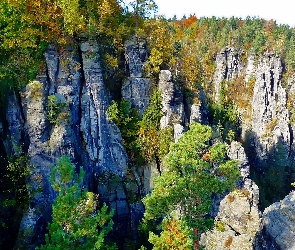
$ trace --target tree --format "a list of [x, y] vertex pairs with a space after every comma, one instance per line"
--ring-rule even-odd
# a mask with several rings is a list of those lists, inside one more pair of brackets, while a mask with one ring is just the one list
[[111, 105], [107, 109], [108, 118], [116, 124], [120, 130], [123, 140], [124, 145], [130, 158], [139, 154], [139, 150], [137, 142], [137, 135], [139, 127], [139, 119], [137, 109], [131, 107], [131, 102], [127, 100], [123, 100], [119, 102], [112, 101]]
[[[147, 224], [152, 221], [156, 222], [164, 218], [169, 221], [176, 220], [178, 225], [182, 225], [189, 228], [194, 233], [189, 236], [193, 240], [186, 240], [183, 242], [196, 242], [198, 233], [207, 230], [212, 224], [212, 220], [207, 218], [210, 210], [212, 202], [211, 198], [213, 193], [221, 193], [233, 189], [240, 174], [235, 161], [226, 159], [226, 144], [215, 144], [210, 147], [210, 142], [213, 136], [212, 129], [208, 126], [195, 123], [190, 126], [190, 130], [181, 137], [178, 142], [172, 145], [169, 153], [164, 160], [164, 170], [161, 176], [154, 179], [155, 186], [151, 194], [147, 195], [143, 200], [146, 209], [143, 222]], [[161, 235], [167, 234], [166, 230], [164, 225]], [[152, 235], [151, 242], [155, 243], [156, 237]]]
[[158, 161], [159, 157], [158, 158], [159, 146], [159, 139], [160, 121], [162, 114], [161, 93], [156, 89], [150, 99], [150, 105], [144, 113], [142, 119], [139, 123], [138, 141], [141, 151], [143, 157], [148, 163], [154, 160]]
[[116, 245], [105, 244], [105, 236], [109, 233], [112, 228], [113, 224], [112, 220], [113, 212], [109, 213], [108, 208], [105, 204], [99, 209], [97, 209], [98, 203], [97, 197], [94, 193], [81, 190], [81, 182], [85, 172], [80, 168], [80, 174], [74, 177], [74, 167], [68, 156], [63, 156], [58, 160], [58, 164], [53, 170], [51, 176], [51, 183], [54, 189], [59, 192], [58, 196], [53, 205], [52, 222], [48, 224], [48, 228], [49, 232], [46, 236], [46, 244], [40, 247], [41, 250], [50, 249], [116, 249]]

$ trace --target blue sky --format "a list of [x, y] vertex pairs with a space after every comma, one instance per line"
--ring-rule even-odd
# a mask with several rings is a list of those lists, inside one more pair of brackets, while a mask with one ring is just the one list
[[221, 17], [230, 17], [232, 16], [245, 18], [248, 16], [256, 16], [268, 20], [272, 19], [276, 20], [278, 24], [287, 24], [292, 27], [295, 27], [295, 7], [294, 9], [295, 1], [293, 0], [281, 0], [277, 1], [267, 0], [155, 0], [159, 8], [157, 14], [164, 15], [168, 18], [173, 17], [175, 14], [179, 19], [184, 15], [189, 16], [189, 14], [196, 14], [197, 17], [201, 17], [205, 16], [208, 17], [212, 16]]

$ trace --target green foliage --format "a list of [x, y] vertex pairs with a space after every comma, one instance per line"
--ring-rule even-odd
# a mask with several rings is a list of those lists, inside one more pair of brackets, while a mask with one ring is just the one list
[[14, 241], [17, 235], [18, 230], [20, 222], [24, 212], [28, 208], [29, 202], [30, 197], [28, 188], [26, 184], [28, 178], [31, 173], [31, 167], [27, 156], [22, 154], [15, 154], [4, 160], [1, 156], [0, 164], [1, 162], [0, 175], [0, 184], [1, 188], [0, 195], [0, 232], [1, 236], [0, 243], [0, 249], [8, 249], [13, 248]]
[[162, 223], [162, 231], [159, 237], [155, 233], [150, 233], [149, 240], [153, 245], [153, 249], [156, 250], [160, 250], [181, 249], [186, 250], [193, 249], [194, 242], [193, 237], [193, 230], [187, 226], [186, 225], [183, 221], [172, 218], [173, 219], [164, 219]]
[[[124, 40], [132, 34], [135, 30], [134, 26], [135, 20], [131, 19], [129, 11], [125, 13], [118, 0], [101, 0], [97, 1], [89, 0], [58, 0], [54, 1], [48, 0], [1, 0], [0, 5], [0, 85], [4, 85], [8, 88], [21, 88], [36, 77], [39, 72], [44, 70], [44, 57], [43, 53], [49, 44], [55, 45], [57, 49], [62, 49], [70, 44], [74, 44], [79, 38], [99, 38], [101, 47], [100, 50], [102, 57], [107, 82], [116, 75], [118, 78], [122, 73], [118, 68], [118, 61], [124, 48]], [[141, 1], [143, 5], [147, 1]], [[0, 95], [4, 95], [1, 90]], [[5, 101], [4, 97], [1, 98]]]
[[149, 107], [145, 111], [143, 115], [142, 120], [139, 122], [138, 143], [140, 147], [142, 155], [146, 161], [150, 162], [159, 156], [159, 139], [160, 121], [162, 114], [161, 93], [156, 89], [151, 97]]
[[59, 192], [58, 196], [55, 201], [52, 207], [52, 222], [48, 224], [48, 228], [49, 232], [46, 236], [46, 244], [37, 249], [116, 249], [115, 245], [106, 243], [105, 238], [112, 228], [113, 224], [112, 220], [113, 212], [109, 213], [108, 208], [105, 204], [98, 210], [98, 201], [95, 194], [86, 190], [81, 190], [81, 184], [84, 174], [83, 170], [81, 167], [79, 175], [74, 175], [74, 167], [70, 160], [67, 156], [64, 156], [59, 159], [56, 167], [52, 169], [51, 178], [52, 187]]
[[170, 146], [174, 140], [173, 133], [173, 127], [170, 126], [164, 129], [161, 129], [159, 133], [159, 146], [158, 155], [160, 159], [163, 159], [169, 152]]
[[139, 127], [139, 123], [138, 125], [139, 120], [138, 113], [136, 109], [131, 107], [131, 103], [127, 100], [121, 100], [123, 101], [119, 102], [112, 101], [111, 105], [108, 107], [107, 112], [109, 119], [115, 123], [119, 128], [123, 138], [123, 142], [125, 147], [126, 147], [129, 156], [134, 155], [138, 155], [139, 151], [137, 143], [137, 135]]
[[209, 119], [212, 124], [217, 126], [219, 128], [220, 136], [225, 140], [230, 141], [234, 139], [236, 135], [236, 131], [238, 126], [238, 113], [237, 109], [234, 104], [231, 102], [230, 103], [222, 104], [218, 104], [214, 103], [209, 105]]
[[63, 101], [58, 99], [56, 95], [50, 95], [49, 97], [48, 95], [47, 110], [47, 118], [51, 125], [52, 124], [53, 125], [58, 123], [62, 121], [66, 121], [69, 115], [67, 111], [67, 103], [63, 102]]
[[197, 123], [191, 125], [190, 130], [181, 137], [178, 142], [173, 144], [170, 148], [169, 154], [165, 157], [164, 164], [165, 171], [158, 177], [154, 179], [155, 186], [153, 191], [143, 199], [146, 209], [144, 216], [144, 222], [155, 221], [164, 217], [170, 220], [173, 216], [174, 211], [178, 211], [180, 218], [185, 225], [192, 230], [198, 229], [199, 231], [203, 231], [207, 229], [212, 225], [212, 221], [206, 217], [211, 207], [211, 197], [213, 193], [221, 193], [227, 190], [233, 189], [240, 174], [235, 161], [226, 160], [226, 149], [225, 145], [221, 144], [210, 146], [209, 142], [213, 136], [211, 128]]

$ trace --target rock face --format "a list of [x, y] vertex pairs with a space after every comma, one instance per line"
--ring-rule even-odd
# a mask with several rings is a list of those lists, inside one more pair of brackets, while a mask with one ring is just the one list
[[135, 39], [128, 41], [125, 45], [126, 48], [125, 55], [129, 76], [127, 80], [123, 85], [121, 90], [122, 98], [130, 101], [133, 107], [137, 108], [140, 116], [142, 116], [143, 112], [147, 107], [149, 103], [150, 83], [149, 78], [143, 78], [143, 65], [147, 58], [145, 42]]
[[[51, 206], [57, 194], [51, 187], [49, 179], [50, 169], [61, 155], [69, 155], [76, 167], [83, 166], [86, 174], [84, 184], [89, 190], [99, 193], [100, 199], [115, 210], [114, 222], [119, 241], [130, 235], [135, 239], [137, 235], [136, 229], [144, 210], [140, 199], [153, 189], [153, 178], [159, 174], [154, 165], [142, 166], [137, 169], [128, 167], [128, 158], [123, 146], [121, 134], [116, 125], [108, 119], [106, 111], [110, 101], [104, 85], [98, 45], [95, 41], [81, 42], [77, 48], [69, 48], [60, 53], [50, 46], [45, 53], [47, 69], [33, 81], [27, 85], [25, 90], [18, 95], [9, 96], [6, 117], [7, 127], [9, 131], [7, 139], [3, 141], [4, 148], [12, 154], [22, 151], [27, 154], [33, 167], [29, 182], [33, 194], [28, 211], [24, 215], [20, 228], [16, 249], [33, 249], [43, 241], [47, 222], [50, 221]], [[221, 90], [231, 81], [241, 77], [248, 83], [253, 80], [253, 96], [249, 96], [251, 110], [239, 110], [241, 114], [248, 113], [250, 122], [241, 121], [242, 139], [246, 141], [246, 129], [251, 135], [251, 145], [254, 149], [252, 163], [255, 169], [267, 168], [275, 163], [281, 167], [289, 166], [295, 158], [293, 138], [295, 123], [295, 77], [289, 79], [287, 92], [282, 82], [283, 64], [280, 58], [268, 53], [255, 62], [254, 55], [250, 54], [247, 63], [242, 62], [242, 53], [228, 46], [216, 56], [216, 69], [213, 81], [213, 99], [218, 103], [221, 98]], [[238, 160], [241, 173], [241, 178], [237, 185], [237, 190], [224, 197], [215, 197], [211, 216], [216, 216], [214, 229], [202, 235], [200, 243], [208, 249], [273, 249], [295, 249], [294, 240], [295, 223], [294, 214], [294, 192], [287, 196], [282, 202], [276, 203], [267, 208], [262, 217], [258, 211], [259, 195], [258, 187], [250, 178], [250, 164], [241, 143], [232, 142], [228, 149], [228, 157]], [[201, 89], [199, 93], [200, 100], [195, 103], [189, 103], [173, 80], [171, 72], [163, 69], [160, 73], [158, 87], [162, 95], [163, 116], [161, 120], [161, 129], [173, 125], [175, 141], [185, 132], [187, 124], [194, 121], [209, 125], [205, 94]], [[128, 77], [121, 89], [122, 98], [130, 101], [133, 107], [137, 108], [141, 117], [149, 103], [150, 79], [143, 77], [143, 68], [147, 55], [144, 41], [130, 40], [126, 45], [126, 62]]]
[[236, 142], [232, 142], [228, 149], [228, 157], [238, 161], [238, 165], [241, 172], [241, 177], [237, 185], [237, 189], [224, 197], [219, 204], [220, 199], [215, 200], [211, 214], [215, 217], [215, 225], [213, 229], [201, 235], [200, 245], [204, 245], [206, 249], [253, 249], [252, 245], [260, 225], [260, 214], [258, 209], [259, 197], [259, 191], [257, 185], [249, 178], [250, 172], [250, 166], [244, 150], [240, 143]]
[[174, 130], [174, 139], [177, 140], [181, 137], [184, 131], [185, 121], [184, 104], [183, 95], [179, 89], [172, 81], [172, 75], [170, 71], [166, 70], [161, 70], [159, 77], [159, 81], [158, 88], [161, 93], [162, 97], [162, 107], [163, 115], [160, 121], [160, 125], [161, 129], [163, 129], [169, 126], [173, 126]]
[[192, 103], [194, 104], [188, 104], [187, 113], [189, 114], [187, 114], [190, 123], [195, 122], [201, 123], [207, 125], [209, 124], [208, 117], [209, 109], [208, 111], [206, 95], [202, 89], [200, 89], [199, 92], [199, 102], [198, 104]]
[[291, 135], [289, 127], [289, 115], [286, 106], [287, 101], [286, 90], [282, 86], [281, 77], [282, 79], [283, 68], [281, 59], [272, 54], [268, 54], [261, 58], [256, 69], [256, 79], [252, 104], [253, 109], [252, 120], [252, 130], [254, 134], [254, 142], [257, 155], [257, 163], [260, 164], [267, 159], [268, 153], [276, 149], [281, 145], [282, 155], [284, 155], [285, 159], [280, 159], [285, 161], [285, 165], [288, 165], [288, 157], [291, 143]]
[[[116, 215], [115, 223], [128, 223], [129, 209], [125, 192], [122, 184], [128, 164], [128, 158], [122, 143], [120, 131], [107, 117], [106, 110], [108, 106], [108, 99], [104, 85], [97, 43], [93, 41], [81, 43], [78, 49], [70, 49], [58, 55], [53, 47], [49, 47], [45, 54], [47, 66], [47, 73], [42, 74], [34, 81], [27, 85], [26, 89], [21, 95], [21, 106], [15, 104], [16, 100], [13, 95], [10, 99], [7, 117], [14, 119], [16, 115], [23, 119], [10, 120], [9, 127], [11, 137], [15, 138], [14, 142], [18, 147], [22, 137], [25, 141], [24, 149], [28, 154], [30, 162], [33, 166], [30, 178], [30, 184], [33, 195], [28, 212], [24, 215], [21, 225], [16, 249], [34, 249], [36, 245], [41, 244], [47, 222], [51, 219], [51, 205], [57, 194], [52, 189], [49, 181], [50, 169], [56, 162], [57, 158], [63, 155], [68, 155], [77, 167], [84, 166], [86, 175], [84, 181], [90, 191], [99, 192], [103, 200], [115, 209]], [[106, 195], [106, 191], [101, 188], [103, 184], [102, 176], [117, 176], [119, 181], [112, 187], [116, 195]], [[48, 115], [51, 111], [55, 113], [50, 120]], [[54, 100], [54, 105], [50, 107], [50, 100]], [[125, 227], [126, 234], [129, 227]], [[58, 105], [60, 109], [54, 108]]]
[[216, 70], [214, 74], [214, 90], [215, 88], [214, 97], [215, 101], [218, 102], [220, 101], [220, 93], [222, 86], [221, 86], [223, 81], [225, 80], [229, 81], [233, 80], [239, 76], [242, 73], [245, 66], [241, 61], [240, 59], [240, 55], [236, 49], [229, 47], [225, 47], [221, 52], [217, 54], [215, 62], [216, 62]]
[[288, 195], [280, 202], [275, 203], [265, 209], [262, 217], [262, 221], [261, 230], [257, 236], [255, 242], [255, 249], [260, 250], [288, 250], [295, 249], [295, 192], [293, 191]]
[[243, 190], [238, 190], [229, 194], [221, 201], [219, 213], [215, 219], [215, 225], [214, 229], [207, 232], [201, 236], [200, 244], [205, 246], [205, 249], [247, 249], [252, 250], [253, 246], [252, 245], [256, 234], [259, 229], [260, 222], [260, 218], [258, 209], [252, 203], [252, 198], [250, 194], [246, 189], [241, 189]]
[[120, 176], [123, 177], [128, 165], [127, 155], [122, 144], [122, 138], [119, 130], [116, 125], [107, 119], [106, 110], [108, 106], [108, 100], [104, 84], [97, 44], [87, 43], [82, 43], [81, 47], [83, 63], [83, 70], [85, 81], [82, 91], [81, 104], [81, 121], [80, 130], [86, 143], [86, 150], [90, 159], [98, 170], [98, 173], [102, 173], [108, 171]]

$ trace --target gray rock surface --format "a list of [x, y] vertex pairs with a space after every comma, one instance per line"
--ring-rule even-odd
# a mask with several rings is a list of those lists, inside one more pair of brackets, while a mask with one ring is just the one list
[[249, 249], [253, 249], [253, 244], [256, 234], [259, 230], [260, 226], [260, 213], [258, 209], [259, 197], [259, 190], [257, 186], [250, 178], [250, 167], [248, 159], [242, 146], [239, 142], [233, 141], [228, 148], [227, 154], [230, 159], [237, 160], [239, 169], [241, 173], [241, 177], [237, 184], [237, 188], [232, 192], [225, 196], [219, 196], [215, 197], [211, 213], [211, 216], [215, 217], [215, 225], [213, 229], [201, 235], [200, 244], [206, 247], [205, 249]]
[[[63, 155], [68, 155], [76, 166], [84, 166], [86, 175], [84, 181], [90, 191], [101, 191], [102, 201], [106, 201], [115, 211], [117, 215], [115, 223], [130, 223], [129, 213], [129, 207], [123, 184], [123, 180], [128, 164], [127, 154], [122, 144], [122, 138], [119, 130], [114, 123], [108, 120], [106, 112], [108, 105], [108, 99], [103, 79], [97, 42], [90, 41], [82, 43], [79, 50], [70, 48], [59, 54], [53, 47], [49, 47], [45, 53], [47, 68], [47, 74], [42, 74], [34, 81], [27, 85], [26, 89], [21, 95], [21, 107], [15, 104], [16, 100], [13, 95], [10, 99], [8, 113], [9, 118], [17, 118], [9, 127], [11, 136], [15, 138], [15, 144], [19, 144], [22, 131], [25, 142], [25, 149], [33, 166], [29, 182], [33, 195], [29, 210], [24, 216], [21, 223], [16, 249], [33, 249], [37, 245], [41, 243], [45, 233], [46, 223], [50, 220], [52, 203], [57, 194], [52, 189], [49, 180], [51, 168], [59, 157]], [[56, 122], [50, 123], [47, 116], [49, 110], [48, 101], [50, 96], [54, 96], [63, 106], [56, 117]], [[112, 195], [101, 189], [100, 177], [103, 173], [109, 176], [116, 176], [120, 180], [112, 186], [116, 194]], [[124, 227], [126, 233], [130, 227]], [[18, 113], [23, 113], [23, 117]]]
[[220, 94], [222, 81], [226, 80], [229, 81], [233, 80], [239, 76], [240, 76], [243, 71], [245, 67], [244, 63], [241, 62], [239, 53], [235, 48], [229, 47], [225, 47], [221, 52], [217, 54], [215, 62], [216, 64], [216, 70], [214, 74], [213, 85], [214, 83], [214, 98], [216, 102], [220, 102]]
[[94, 164], [99, 174], [100, 173], [108, 171], [123, 177], [128, 165], [128, 160], [126, 152], [122, 144], [122, 138], [119, 130], [114, 123], [108, 120], [106, 112], [108, 105], [108, 99], [104, 84], [98, 49], [98, 45], [94, 42], [86, 42], [81, 44], [81, 48], [83, 61], [83, 71], [85, 79], [85, 83], [82, 90], [81, 105], [81, 120], [80, 131], [82, 132], [83, 138], [86, 144], [86, 150], [90, 159]]
[[199, 92], [199, 103], [188, 104], [188, 109], [189, 115], [188, 113], [189, 121], [190, 123], [195, 122], [196, 122], [207, 125], [209, 124], [208, 117], [209, 110], [208, 109], [207, 104], [206, 95], [202, 89], [200, 89]]
[[252, 206], [257, 207], [258, 207], [259, 201], [259, 191], [258, 187], [250, 178], [250, 164], [248, 160], [248, 158], [243, 147], [241, 143], [234, 141], [229, 145], [228, 149], [227, 154], [230, 159], [239, 161], [238, 162], [238, 166], [241, 174], [241, 178], [239, 180], [237, 184], [237, 188], [242, 189], [246, 189], [250, 194], [252, 198], [251, 202]]
[[257, 236], [255, 242], [255, 250], [291, 250], [295, 249], [295, 190], [288, 195], [281, 201], [273, 204], [267, 208], [265, 210], [262, 217], [262, 221], [261, 230]]
[[204, 249], [230, 249], [235, 250], [239, 249], [248, 250], [253, 250], [253, 242], [260, 225], [260, 215], [257, 206], [253, 206], [253, 197], [247, 189], [238, 189], [228, 194], [221, 202], [217, 217], [215, 219], [215, 225], [213, 229], [201, 235], [200, 244], [206, 247]]
[[174, 139], [177, 140], [181, 137], [184, 131], [185, 122], [185, 118], [184, 105], [183, 95], [177, 86], [173, 83], [172, 78], [172, 73], [168, 70], [161, 70], [159, 77], [159, 81], [158, 88], [161, 93], [162, 97], [162, 109], [163, 115], [160, 121], [160, 125], [161, 129], [163, 129], [169, 126], [174, 126]]
[[148, 106], [149, 102], [150, 86], [150, 82], [149, 78], [143, 78], [143, 69], [144, 63], [147, 58], [147, 53], [144, 41], [138, 41], [135, 37], [129, 41], [127, 41], [125, 45], [126, 49], [125, 50], [125, 58], [129, 75], [128, 79], [124, 82], [121, 90], [122, 98], [130, 101], [133, 107], [137, 108], [140, 116], [142, 116], [143, 112]]
[[272, 54], [267, 54], [260, 59], [256, 71], [256, 80], [254, 88], [254, 93], [252, 103], [253, 110], [252, 119], [252, 131], [254, 134], [254, 141], [258, 163], [268, 159], [268, 153], [276, 147], [279, 143], [283, 145], [285, 151], [284, 154], [287, 162], [287, 157], [289, 154], [289, 149], [291, 142], [289, 124], [289, 114], [286, 105], [286, 91], [282, 84], [281, 80], [283, 71], [283, 67], [281, 59]]

